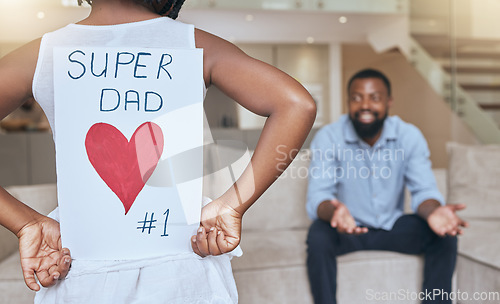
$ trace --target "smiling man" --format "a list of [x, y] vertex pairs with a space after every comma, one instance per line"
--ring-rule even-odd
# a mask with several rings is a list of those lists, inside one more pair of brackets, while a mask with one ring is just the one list
[[[451, 292], [451, 281], [456, 259], [457, 236], [467, 224], [454, 213], [465, 205], [445, 205], [443, 197], [439, 192], [432, 172], [426, 140], [417, 128], [395, 116], [387, 116], [392, 103], [391, 87], [388, 78], [378, 70], [366, 69], [355, 74], [348, 83], [348, 114], [341, 117], [339, 121], [324, 127], [316, 135], [311, 146], [313, 156], [309, 170], [309, 182], [307, 202], [307, 210], [310, 217], [314, 221], [310, 228], [307, 241], [308, 247], [307, 265], [310, 284], [315, 303], [336, 303], [336, 256], [359, 250], [387, 250], [410, 254], [425, 254], [423, 291], [441, 290], [442, 294]], [[411, 206], [415, 214], [404, 214], [404, 192], [405, 186], [411, 192], [412, 198]], [[424, 300], [423, 303], [452, 303], [438, 297]]]

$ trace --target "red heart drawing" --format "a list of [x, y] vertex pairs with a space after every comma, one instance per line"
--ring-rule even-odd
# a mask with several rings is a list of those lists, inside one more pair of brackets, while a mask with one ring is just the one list
[[85, 143], [88, 158], [98, 174], [110, 189], [115, 193], [122, 203], [125, 209], [125, 214], [127, 214], [136, 198], [155, 169], [162, 154], [164, 145], [163, 134], [160, 127], [154, 123], [150, 122], [146, 122], [139, 126], [134, 133], [129, 142], [126, 138], [118, 129], [111, 125], [104, 123], [97, 123], [92, 126], [87, 133]]

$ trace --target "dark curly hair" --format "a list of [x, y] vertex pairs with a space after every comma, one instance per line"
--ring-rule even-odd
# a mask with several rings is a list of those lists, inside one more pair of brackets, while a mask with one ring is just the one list
[[[136, 2], [140, 3], [153, 10], [160, 15], [169, 17], [173, 19], [177, 18], [180, 10], [185, 0], [133, 0]], [[90, 5], [92, 5], [92, 0], [78, 0], [78, 4], [81, 5], [85, 1]]]

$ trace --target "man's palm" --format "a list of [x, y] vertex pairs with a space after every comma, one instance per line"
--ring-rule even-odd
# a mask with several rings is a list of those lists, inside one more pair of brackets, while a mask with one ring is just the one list
[[345, 205], [337, 200], [332, 200], [331, 202], [335, 209], [330, 223], [332, 227], [337, 229], [337, 231], [341, 233], [354, 234], [360, 234], [368, 232], [368, 229], [365, 227], [357, 227], [355, 220]]
[[441, 236], [462, 234], [462, 231], [460, 227], [467, 227], [468, 224], [457, 216], [455, 212], [465, 208], [465, 205], [461, 204], [456, 205], [448, 205], [439, 207], [434, 210], [429, 216], [427, 220], [430, 228], [437, 234]]

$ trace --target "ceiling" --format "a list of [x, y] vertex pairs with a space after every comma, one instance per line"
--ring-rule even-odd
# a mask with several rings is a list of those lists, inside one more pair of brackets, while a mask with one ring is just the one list
[[88, 8], [68, 7], [63, 7], [59, 0], [0, 0], [0, 43], [26, 42], [34, 39], [40, 37], [43, 33], [54, 30], [64, 25], [86, 17], [88, 14]]
[[[366, 35], [368, 30], [393, 22], [393, 18], [402, 18], [402, 16], [377, 14], [348, 14], [317, 12], [255, 10], [191, 9], [187, 8], [182, 11], [178, 20], [194, 24], [198, 27], [235, 42], [263, 42], [304, 43], [308, 40], [317, 43], [326, 43], [334, 41], [366, 41]], [[88, 15], [89, 9], [78, 7], [64, 7], [59, 0], [0, 0], [0, 43], [24, 43], [39, 37], [45, 33], [82, 19]], [[348, 21], [344, 23], [339, 22], [339, 17], [345, 17]]]
[[[368, 32], [375, 28], [383, 27], [387, 24], [391, 24], [403, 16], [393, 15], [359, 14], [348, 14], [317, 12], [283, 11], [239, 11], [217, 10], [190, 10], [181, 12], [180, 19], [186, 22], [194, 24], [198, 27], [216, 34], [231, 41], [238, 42], [262, 42], [285, 43], [306, 43], [308, 37], [313, 37], [316, 43], [343, 42], [366, 42]], [[340, 17], [345, 17], [348, 21], [344, 24], [339, 22]], [[247, 21], [247, 15], [252, 15], [252, 21]]]

